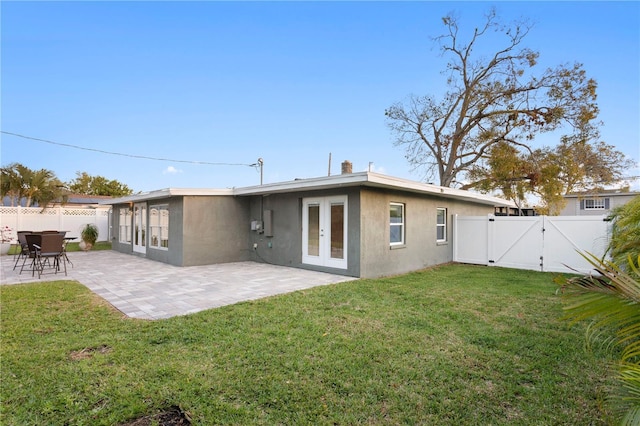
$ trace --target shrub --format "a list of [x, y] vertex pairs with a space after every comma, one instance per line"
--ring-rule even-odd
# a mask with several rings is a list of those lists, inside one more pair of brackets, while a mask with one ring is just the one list
[[89, 223], [84, 226], [81, 232], [81, 238], [87, 245], [91, 246], [95, 245], [96, 242], [99, 235], [99, 231], [96, 225]]

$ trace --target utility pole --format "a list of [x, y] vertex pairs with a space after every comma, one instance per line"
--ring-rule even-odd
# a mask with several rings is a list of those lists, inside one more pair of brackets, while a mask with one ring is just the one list
[[263, 185], [263, 167], [264, 161], [262, 158], [258, 158], [257, 162], [260, 168], [260, 185]]

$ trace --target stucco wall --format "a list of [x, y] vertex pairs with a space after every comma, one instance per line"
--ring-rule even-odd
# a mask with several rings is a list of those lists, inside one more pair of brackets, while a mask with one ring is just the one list
[[[355, 187], [276, 194], [265, 196], [184, 196], [152, 201], [147, 204], [169, 204], [169, 250], [147, 248], [146, 258], [181, 266], [190, 266], [250, 260], [366, 278], [394, 275], [453, 261], [452, 232], [452, 215], [485, 215], [493, 212], [493, 207], [432, 196], [419, 195], [402, 191]], [[347, 269], [338, 269], [302, 263], [302, 200], [308, 197], [327, 197], [346, 194], [348, 202]], [[391, 247], [389, 243], [389, 206], [391, 202], [405, 203], [406, 243], [400, 247]], [[436, 210], [439, 206], [447, 209], [447, 242], [436, 243]], [[119, 205], [115, 205], [113, 212], [113, 250], [132, 254], [132, 245], [117, 242]], [[251, 230], [251, 222], [267, 219], [266, 210], [271, 216], [271, 235]]]
[[[566, 205], [560, 213], [561, 216], [595, 216], [608, 215], [612, 209], [623, 205], [632, 200], [636, 196], [640, 196], [638, 193], [630, 193], [628, 194], [611, 194], [603, 195], [597, 198], [603, 199], [608, 198], [609, 200], [609, 209], [581, 209], [581, 198], [575, 197], [570, 197], [566, 198]], [[594, 197], [583, 197], [586, 198], [596, 198]]]
[[[364, 278], [372, 278], [404, 273], [434, 265], [450, 262], [453, 258], [452, 235], [452, 218], [454, 214], [467, 215], [482, 215], [493, 213], [494, 207], [436, 197], [428, 197], [396, 191], [363, 189], [360, 195], [362, 215], [360, 233], [362, 237], [360, 265], [360, 276]], [[389, 213], [390, 202], [405, 203], [405, 222], [406, 232], [404, 245], [397, 247], [390, 246]], [[447, 242], [436, 242], [436, 208], [447, 208]]]
[[226, 196], [185, 196], [183, 202], [182, 232], [183, 250], [182, 266], [190, 266], [250, 260], [250, 253], [247, 246], [250, 226], [248, 200], [241, 198]]
[[179, 266], [190, 266], [250, 260], [251, 253], [247, 248], [249, 220], [248, 200], [226, 196], [185, 196], [147, 201], [147, 207], [158, 204], [167, 204], [169, 208], [169, 246], [168, 250], [147, 247], [145, 255], [134, 253], [132, 244], [120, 243], [118, 239], [119, 231], [119, 209], [123, 207], [128, 208], [128, 204], [113, 206], [113, 228], [112, 249], [124, 253], [143, 256], [149, 259]]
[[[359, 198], [359, 191], [356, 187], [327, 191], [311, 191], [294, 193], [274, 194], [266, 196], [250, 196], [250, 218], [247, 228], [252, 220], [260, 220], [265, 218], [261, 211], [270, 210], [272, 215], [272, 226], [273, 236], [269, 237], [262, 233], [250, 231], [248, 245], [252, 252], [252, 260], [280, 265], [316, 270], [352, 276], [359, 276], [360, 239]], [[308, 197], [324, 197], [333, 195], [347, 195], [348, 199], [347, 216], [348, 225], [347, 248], [347, 269], [336, 269], [302, 263], [302, 199]], [[253, 243], [257, 244], [257, 249], [253, 249]]]

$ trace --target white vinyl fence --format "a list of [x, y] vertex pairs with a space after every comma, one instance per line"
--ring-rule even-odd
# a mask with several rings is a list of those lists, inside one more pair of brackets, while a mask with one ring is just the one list
[[110, 224], [109, 207], [87, 208], [50, 207], [43, 211], [42, 208], [10, 207], [0, 205], [0, 227], [8, 226], [12, 231], [13, 236], [20, 230], [36, 231], [53, 230], [66, 231], [68, 237], [79, 238], [82, 229], [86, 224], [91, 223], [97, 226], [99, 231], [98, 241], [109, 241]]
[[572, 272], [589, 273], [594, 269], [592, 267], [578, 252], [589, 252], [599, 257], [604, 255], [609, 239], [609, 225], [604, 216], [532, 216], [528, 217], [484, 216], [456, 216], [454, 218], [454, 261], [458, 262], [512, 268], [553, 272]]

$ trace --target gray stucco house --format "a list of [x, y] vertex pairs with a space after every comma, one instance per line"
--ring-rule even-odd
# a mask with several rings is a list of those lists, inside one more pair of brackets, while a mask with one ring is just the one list
[[267, 262], [278, 265], [322, 271], [356, 277], [371, 278], [402, 273], [452, 261], [453, 255], [451, 218], [455, 215], [484, 215], [493, 213], [496, 206], [512, 207], [512, 202], [466, 191], [426, 184], [369, 172], [360, 172], [231, 189], [166, 189], [114, 199], [104, 203], [112, 206], [112, 246], [115, 250], [178, 266], [188, 266], [243, 261]]
[[607, 215], [615, 208], [625, 204], [637, 196], [640, 196], [640, 192], [633, 192], [626, 190], [604, 190], [597, 192], [592, 192], [574, 193], [562, 196], [566, 200], [566, 205], [560, 213], [561, 216], [566, 216]]

